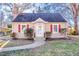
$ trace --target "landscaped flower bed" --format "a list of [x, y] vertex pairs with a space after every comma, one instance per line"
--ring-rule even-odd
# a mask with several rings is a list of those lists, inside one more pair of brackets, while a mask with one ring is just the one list
[[33, 29], [32, 28], [28, 28], [24, 30], [24, 34], [27, 38], [28, 39], [35, 40], [33, 38], [34, 32], [33, 34]]

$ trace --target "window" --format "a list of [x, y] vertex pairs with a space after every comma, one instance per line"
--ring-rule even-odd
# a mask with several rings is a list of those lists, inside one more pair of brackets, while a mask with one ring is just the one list
[[26, 28], [26, 25], [22, 25], [22, 32], [24, 32]]
[[58, 30], [57, 25], [54, 25], [54, 32], [58, 32]]
[[23, 29], [24, 28], [27, 26], [23, 25], [22, 25], [22, 31]]

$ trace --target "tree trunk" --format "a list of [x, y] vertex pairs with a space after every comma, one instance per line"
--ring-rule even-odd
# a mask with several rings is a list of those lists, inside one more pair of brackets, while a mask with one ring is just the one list
[[74, 19], [74, 24], [75, 34], [78, 35], [78, 23], [77, 16], [75, 16]]

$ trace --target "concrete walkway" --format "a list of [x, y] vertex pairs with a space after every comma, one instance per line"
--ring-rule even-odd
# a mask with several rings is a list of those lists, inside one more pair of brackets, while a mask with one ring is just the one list
[[8, 36], [4, 36], [0, 37], [1, 40], [11, 40], [12, 38]]
[[24, 49], [31, 49], [45, 44], [45, 40], [44, 42], [45, 38], [36, 38], [34, 43], [27, 45], [19, 46], [13, 47], [1, 48], [0, 47], [0, 52], [7, 51], [17, 50]]

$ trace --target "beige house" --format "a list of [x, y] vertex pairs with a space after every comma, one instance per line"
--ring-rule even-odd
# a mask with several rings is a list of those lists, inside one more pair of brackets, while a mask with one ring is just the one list
[[19, 15], [13, 20], [12, 27], [12, 32], [13, 32], [17, 33], [17, 37], [20, 38], [25, 38], [24, 33], [24, 31], [22, 30], [29, 28], [30, 28], [34, 29], [35, 37], [44, 37], [44, 33], [47, 32], [52, 32], [52, 36], [58, 34], [60, 34], [61, 30], [62, 29], [66, 28], [65, 29], [67, 28], [67, 23], [65, 19], [58, 13], [23, 13]]

